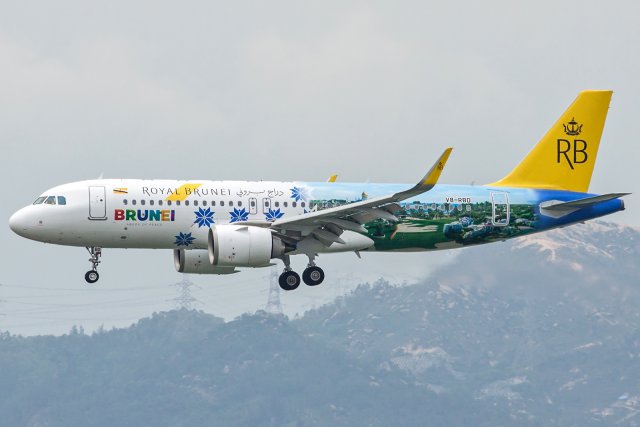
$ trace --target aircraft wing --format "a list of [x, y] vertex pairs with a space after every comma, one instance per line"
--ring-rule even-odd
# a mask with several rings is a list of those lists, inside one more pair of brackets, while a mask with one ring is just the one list
[[361, 232], [367, 232], [362, 224], [377, 219], [397, 220], [394, 213], [402, 208], [396, 203], [421, 194], [433, 189], [438, 180], [453, 148], [447, 148], [423, 178], [414, 186], [406, 190], [394, 194], [360, 201], [344, 205], [277, 220], [271, 224], [271, 228], [278, 232], [295, 240], [300, 240], [311, 235], [321, 242], [328, 245], [332, 243], [343, 243], [339, 236], [345, 230]]

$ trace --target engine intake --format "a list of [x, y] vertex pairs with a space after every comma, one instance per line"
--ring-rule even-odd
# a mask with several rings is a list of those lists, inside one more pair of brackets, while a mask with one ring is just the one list
[[285, 252], [285, 246], [281, 239], [275, 237], [269, 229], [254, 226], [232, 225], [213, 225], [209, 232], [208, 241], [209, 260], [212, 266], [227, 267], [260, 267], [269, 265], [271, 259], [281, 257]]

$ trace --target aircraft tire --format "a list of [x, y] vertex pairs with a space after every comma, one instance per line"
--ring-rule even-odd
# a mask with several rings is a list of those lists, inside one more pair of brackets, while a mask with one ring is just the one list
[[280, 275], [279, 280], [279, 285], [283, 290], [287, 291], [291, 291], [297, 289], [301, 282], [300, 276], [296, 272], [292, 271], [285, 271]]
[[98, 281], [99, 277], [99, 275], [97, 271], [95, 270], [89, 270], [91, 271], [87, 271], [85, 275], [85, 279], [87, 283], [92, 284]]
[[312, 266], [305, 269], [302, 276], [304, 283], [309, 286], [316, 286], [322, 283], [325, 277], [324, 271], [320, 267]]

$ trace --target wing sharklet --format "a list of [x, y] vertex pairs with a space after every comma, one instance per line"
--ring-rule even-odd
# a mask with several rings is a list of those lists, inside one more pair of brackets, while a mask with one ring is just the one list
[[448, 147], [439, 158], [423, 178], [412, 188], [399, 193], [394, 194], [394, 201], [400, 201], [426, 192], [432, 189], [436, 184], [439, 179], [441, 174], [452, 151], [452, 147]]

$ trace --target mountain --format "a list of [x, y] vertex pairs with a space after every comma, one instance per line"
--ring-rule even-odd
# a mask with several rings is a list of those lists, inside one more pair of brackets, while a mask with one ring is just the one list
[[88, 426], [121, 425], [151, 426], [248, 425], [268, 426], [347, 425], [468, 425], [481, 426], [534, 425], [640, 425], [640, 320], [636, 309], [640, 302], [639, 276], [640, 232], [633, 228], [594, 222], [504, 243], [464, 249], [454, 263], [446, 265], [425, 281], [408, 286], [395, 286], [382, 280], [359, 288], [350, 295], [293, 320], [260, 312], [228, 322], [202, 312], [182, 310], [156, 314], [130, 327], [86, 335], [78, 327], [65, 336], [18, 337], [4, 333], [0, 339], [0, 420], [7, 426]]
[[343, 348], [355, 357], [377, 364], [382, 370], [397, 367], [411, 374], [417, 382], [442, 395], [472, 396], [477, 400], [509, 411], [509, 423], [539, 425], [599, 425], [617, 422], [640, 423], [635, 417], [640, 407], [639, 325], [640, 287], [639, 276], [640, 234], [637, 229], [598, 222], [592, 222], [500, 244], [465, 249], [454, 264], [445, 266], [423, 283], [401, 288], [382, 283], [360, 289], [341, 305], [326, 306], [308, 314], [299, 322], [301, 328], [337, 348]]
[[[332, 349], [300, 332], [285, 317], [268, 315], [264, 312], [245, 316], [228, 323], [201, 312], [182, 310], [157, 314], [127, 329], [101, 332], [88, 336], [77, 331], [62, 337], [40, 337], [22, 338], [5, 335], [0, 342], [0, 381], [3, 398], [0, 402], [2, 426], [103, 426], [124, 425], [147, 426], [188, 426], [209, 425], [240, 426], [367, 425], [417, 424], [416, 419], [432, 418], [434, 425], [445, 425], [452, 417], [465, 425], [471, 423], [473, 413], [483, 414], [482, 405], [472, 400], [438, 396], [412, 383], [403, 372], [388, 372], [355, 360], [343, 351]], [[464, 410], [475, 407], [472, 414]]]

